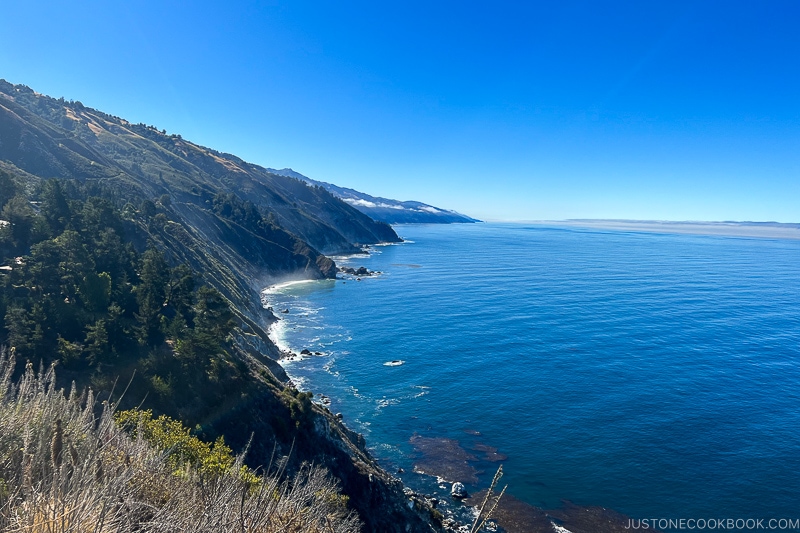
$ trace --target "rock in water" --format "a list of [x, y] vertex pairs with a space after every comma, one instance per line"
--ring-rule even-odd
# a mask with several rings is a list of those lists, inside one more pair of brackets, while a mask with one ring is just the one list
[[459, 482], [455, 482], [452, 486], [451, 492], [451, 496], [458, 499], [462, 499], [467, 498], [468, 494], [463, 484]]

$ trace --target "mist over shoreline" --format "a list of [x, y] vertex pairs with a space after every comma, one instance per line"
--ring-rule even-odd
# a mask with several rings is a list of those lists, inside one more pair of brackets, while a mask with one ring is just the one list
[[769, 222], [728, 222], [664, 221], [621, 220], [609, 219], [573, 219], [558, 221], [530, 221], [524, 223], [556, 227], [563, 226], [579, 228], [620, 231], [721, 236], [756, 238], [800, 240], [800, 224]]

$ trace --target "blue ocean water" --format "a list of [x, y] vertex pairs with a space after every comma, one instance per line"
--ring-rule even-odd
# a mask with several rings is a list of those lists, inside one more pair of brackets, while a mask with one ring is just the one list
[[[374, 248], [372, 254], [337, 262], [384, 272], [377, 277], [293, 284], [266, 291], [271, 306], [290, 309], [272, 332], [279, 343], [298, 352], [306, 348], [326, 354], [287, 362], [284, 366], [300, 387], [331, 397], [331, 411], [341, 412], [349, 427], [364, 433], [375, 455], [392, 468], [401, 467], [410, 486], [429, 483], [411, 469], [418, 456], [409, 440], [415, 435], [452, 439], [477, 458], [478, 480], [469, 489], [487, 486], [498, 463], [484, 460], [480, 444], [508, 457], [503, 461], [508, 492], [529, 503], [551, 509], [563, 498], [581, 504], [605, 506], [637, 518], [783, 518], [800, 516], [800, 241], [615, 232], [526, 225], [477, 224], [444, 226], [399, 226], [397, 230], [409, 243]], [[384, 365], [398, 359], [403, 365]]]

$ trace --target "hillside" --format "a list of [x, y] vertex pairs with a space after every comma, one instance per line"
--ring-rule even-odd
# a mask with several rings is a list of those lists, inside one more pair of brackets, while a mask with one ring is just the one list
[[269, 172], [230, 155], [215, 152], [149, 126], [135, 125], [80, 104], [42, 96], [26, 87], [0, 82], [0, 237], [3, 326], [0, 339], [20, 361], [60, 366], [58, 387], [75, 381], [79, 389], [91, 387], [101, 399], [126, 388], [122, 408], [140, 407], [179, 419], [207, 441], [223, 436], [236, 454], [247, 450], [246, 461], [253, 469], [283, 457], [287, 477], [299, 473], [306, 462], [328, 469], [367, 531], [439, 530], [423, 500], [411, 506], [400, 482], [378, 467], [366, 449], [365, 441], [307, 394], [285, 385], [286, 376], [275, 360], [280, 355], [265, 333], [275, 317], [261, 306], [259, 291], [269, 282], [290, 277], [333, 278], [337, 267], [322, 253], [356, 251], [361, 244], [400, 240], [388, 225], [374, 221], [321, 188]]
[[138, 193], [153, 199], [167, 193], [178, 207], [196, 205], [203, 207], [219, 192], [230, 192], [272, 213], [278, 223], [322, 253], [350, 251], [353, 245], [398, 240], [397, 235], [385, 224], [378, 223], [319, 188], [307, 187], [302, 181], [271, 173], [261, 167], [246, 162], [235, 156], [200, 146], [151, 126], [133, 123], [84, 106], [79, 102], [69, 102], [46, 97], [24, 86], [14, 86], [0, 79], [0, 158], [39, 178], [57, 178], [102, 179], [115, 183], [122, 191], [138, 188]]
[[[135, 124], [74, 102], [58, 100], [36, 93], [32, 89], [0, 80], [0, 167], [22, 178], [27, 191], [34, 191], [46, 178], [68, 178], [99, 184], [147, 218], [148, 236], [167, 252], [172, 263], [188, 263], [231, 301], [240, 317], [258, 327], [252, 339], [261, 350], [277, 354], [263, 334], [270, 318], [262, 309], [257, 291], [276, 279], [334, 277], [335, 265], [321, 253], [356, 252], [358, 245], [401, 240], [387, 224], [376, 222], [322, 189], [288, 177], [276, 175], [229, 154], [223, 154], [143, 124]], [[232, 211], [219, 212], [212, 209], [216, 196], [226, 195], [243, 209], [261, 213], [270, 225], [269, 234], [255, 235], [243, 216], [231, 218]]]
[[363, 213], [374, 219], [390, 224], [425, 223], [472, 223], [481, 221], [456, 212], [436, 207], [416, 201], [401, 201], [380, 197], [376, 197], [351, 189], [311, 179], [291, 169], [286, 168], [281, 170], [267, 169], [271, 173], [288, 177], [292, 177], [306, 182], [313, 186], [321, 187]]

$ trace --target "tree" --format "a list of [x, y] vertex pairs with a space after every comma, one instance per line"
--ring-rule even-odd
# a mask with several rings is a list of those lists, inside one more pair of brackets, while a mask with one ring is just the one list
[[17, 187], [10, 174], [0, 169], [0, 207], [4, 206], [7, 202], [17, 194]]
[[183, 264], [173, 268], [170, 272], [169, 281], [166, 292], [166, 302], [175, 312], [179, 316], [188, 324], [193, 320], [193, 306], [195, 282], [191, 269], [187, 265]]
[[83, 207], [80, 213], [82, 230], [81, 233], [89, 236], [94, 236], [106, 231], [112, 230], [118, 235], [122, 235], [122, 221], [118, 211], [108, 200], [97, 197], [90, 197], [84, 202]]
[[30, 258], [26, 266], [28, 276], [27, 283], [38, 295], [60, 294], [61, 272], [59, 265], [61, 258], [61, 247], [53, 240], [48, 240], [37, 244], [32, 247]]
[[86, 275], [80, 288], [80, 294], [88, 310], [95, 312], [105, 312], [110, 303], [111, 294], [112, 278], [106, 271], [99, 274], [93, 272]]
[[219, 341], [224, 340], [233, 328], [233, 315], [227, 302], [219, 292], [215, 289], [207, 286], [202, 286], [196, 293], [196, 303], [194, 307], [195, 313], [195, 329], [212, 335]]
[[26, 250], [30, 243], [31, 232], [35, 215], [26, 197], [21, 195], [18, 195], [8, 200], [0, 212], [0, 217], [9, 223], [11, 241], [18, 250]]
[[167, 288], [169, 280], [169, 268], [162, 253], [154, 249], [150, 248], [143, 254], [140, 275], [140, 282], [136, 289], [136, 297], [139, 308], [136, 317], [139, 324], [137, 335], [141, 343], [152, 346], [159, 344], [163, 339], [160, 320], [167, 296]]
[[119, 233], [111, 228], [107, 228], [92, 236], [92, 249], [95, 262], [96, 272], [108, 272], [113, 282], [113, 290], [118, 291], [124, 279], [135, 279], [137, 262], [136, 253], [131, 243], [124, 243]]
[[60, 260], [58, 264], [61, 275], [61, 293], [72, 302], [77, 296], [86, 277], [94, 273], [94, 266], [92, 256], [84, 245], [80, 235], [76, 231], [67, 230], [53, 240], [58, 247], [58, 255]]
[[41, 212], [55, 236], [66, 228], [71, 219], [71, 211], [68, 203], [66, 199], [62, 185], [59, 180], [52, 179], [47, 181], [43, 184], [41, 196]]
[[139, 209], [140, 213], [146, 218], [144, 219], [149, 219], [157, 213], [157, 209], [154, 203], [150, 200], [145, 199], [141, 203]]
[[30, 347], [30, 337], [34, 324], [30, 319], [25, 309], [20, 307], [10, 307], [5, 316], [5, 323], [8, 334], [8, 344], [17, 351], [25, 353]]
[[103, 318], [86, 327], [85, 348], [88, 355], [88, 359], [91, 364], [96, 364], [101, 361], [108, 352], [109, 344], [108, 332], [106, 326], [106, 322]]

